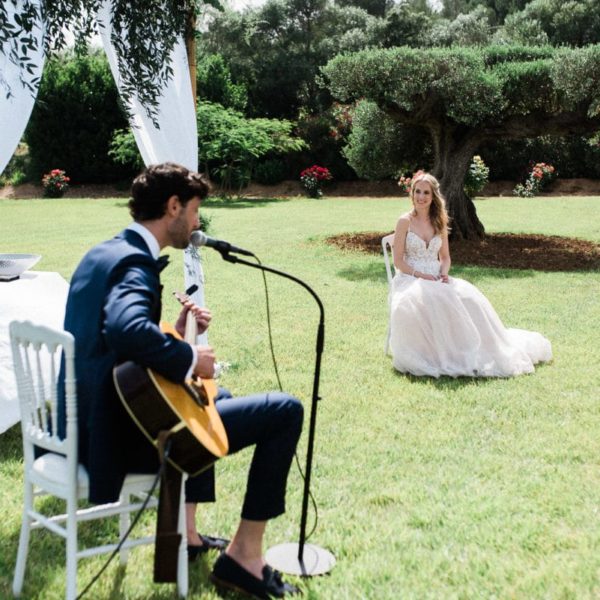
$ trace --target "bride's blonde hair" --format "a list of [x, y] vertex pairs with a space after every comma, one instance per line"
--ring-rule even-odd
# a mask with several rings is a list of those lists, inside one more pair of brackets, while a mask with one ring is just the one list
[[437, 179], [429, 173], [423, 172], [419, 172], [413, 176], [411, 183], [410, 198], [413, 203], [413, 213], [414, 211], [414, 191], [415, 187], [418, 182], [424, 181], [430, 184], [432, 192], [432, 202], [430, 206], [429, 213], [430, 220], [436, 234], [441, 234], [446, 231], [450, 231], [449, 222], [449, 217], [447, 212], [445, 199], [441, 193], [440, 189], [440, 185]]

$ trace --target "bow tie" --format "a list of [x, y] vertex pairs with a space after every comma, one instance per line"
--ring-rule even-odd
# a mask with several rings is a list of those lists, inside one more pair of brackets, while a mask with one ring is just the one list
[[159, 257], [156, 261], [157, 266], [160, 273], [167, 266], [169, 262], [169, 257], [166, 255], [162, 255], [164, 256], [159, 256]]

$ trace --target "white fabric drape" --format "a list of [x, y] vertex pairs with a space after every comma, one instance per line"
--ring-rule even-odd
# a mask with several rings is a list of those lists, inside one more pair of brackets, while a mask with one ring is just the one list
[[[7, 53], [8, 43], [0, 48], [0, 81], [4, 81], [0, 86], [0, 174], [2, 173], [13, 154], [22, 136], [28, 122], [37, 94], [37, 87], [33, 93], [21, 84], [20, 76], [26, 77], [30, 80], [41, 76], [45, 58], [43, 48], [44, 29], [41, 19], [30, 33], [37, 41], [36, 51], [29, 50], [29, 58], [32, 65], [34, 64], [33, 73], [21, 73], [21, 67], [10, 62]], [[20, 13], [23, 8], [23, 0], [18, 0], [15, 7], [10, 1], [5, 3], [9, 22], [14, 23], [14, 15]], [[41, 8], [39, 0], [34, 0], [30, 3], [37, 5], [39, 16]], [[10, 89], [11, 96], [7, 98], [7, 89]]]
[[[158, 113], [156, 119], [158, 127], [154, 125], [137, 99], [132, 99], [129, 106], [133, 115], [132, 130], [145, 165], [160, 163], [168, 161], [178, 163], [196, 172], [198, 166], [198, 152], [196, 114], [189, 72], [187, 54], [183, 40], [179, 40], [172, 51], [171, 62], [173, 69], [173, 77], [165, 84], [159, 99]], [[190, 297], [199, 306], [205, 306], [204, 289], [204, 279], [199, 251], [190, 247], [184, 254], [184, 283], [187, 289], [194, 283], [199, 288]], [[103, 3], [97, 17], [103, 46], [107, 56], [113, 76], [119, 88], [120, 78], [116, 56], [111, 40], [111, 19], [110, 2]], [[207, 344], [207, 336], [204, 334], [199, 337], [199, 343]]]
[[[133, 114], [132, 130], [142, 157], [146, 165], [169, 161], [177, 163], [195, 171], [198, 166], [198, 154], [196, 118], [185, 45], [180, 39], [173, 49], [171, 57], [173, 69], [173, 76], [164, 87], [160, 96], [157, 120], [159, 127], [154, 125], [137, 99], [131, 100], [130, 107]], [[97, 15], [102, 42], [114, 77], [118, 87], [120, 80], [116, 56], [111, 40], [111, 19], [110, 2], [105, 2]]]

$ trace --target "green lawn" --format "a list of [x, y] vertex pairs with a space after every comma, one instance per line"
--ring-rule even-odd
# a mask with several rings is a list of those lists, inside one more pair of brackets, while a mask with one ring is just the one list
[[[506, 325], [542, 331], [553, 343], [554, 361], [528, 376], [498, 380], [412, 378], [396, 373], [383, 351], [387, 320], [387, 284], [382, 257], [339, 250], [322, 242], [327, 236], [352, 231], [392, 231], [397, 216], [407, 208], [407, 200], [330, 198], [225, 202], [209, 201], [203, 210], [212, 220], [211, 234], [255, 251], [264, 263], [286, 270], [311, 284], [325, 305], [326, 330], [312, 487], [318, 507], [318, 525], [310, 541], [331, 550], [339, 563], [329, 575], [300, 581], [305, 597], [317, 599], [478, 598], [596, 598], [600, 597], [600, 355], [598, 348], [600, 273], [501, 270], [455, 265], [451, 273], [475, 283], [489, 298]], [[221, 382], [238, 394], [277, 387], [270, 359], [262, 282], [258, 271], [223, 262], [216, 252], [203, 251], [207, 302], [215, 314], [209, 338], [220, 359], [233, 364]], [[0, 252], [37, 252], [44, 256], [35, 269], [59, 271], [67, 280], [86, 249], [118, 231], [129, 222], [124, 200], [63, 200], [0, 201], [1, 223]], [[275, 346], [283, 387], [310, 404], [318, 310], [308, 294], [290, 281], [268, 277]], [[600, 243], [600, 198], [485, 199], [477, 202], [478, 214], [489, 232], [526, 232], [579, 237]], [[20, 436], [18, 426], [0, 436], [0, 480], [4, 518], [0, 521], [0, 598], [9, 597], [20, 522]], [[126, 568], [111, 566], [91, 592], [89, 598], [173, 598], [174, 586], [152, 584], [152, 550], [135, 549]], [[237, 522], [249, 458], [248, 451], [218, 464], [218, 503], [201, 511], [200, 531], [231, 535]], [[62, 598], [64, 591], [62, 542], [54, 537], [34, 531], [24, 597], [40, 599]], [[266, 546], [297, 540], [303, 483], [294, 466], [288, 484], [288, 512], [269, 526]], [[213, 556], [192, 567], [190, 598], [219, 598], [206, 579]], [[179, 251], [171, 250], [172, 262], [164, 274], [165, 292], [183, 287]], [[102, 564], [102, 558], [80, 562], [79, 575], [81, 588]], [[165, 296], [165, 316], [172, 319], [179, 307]], [[306, 431], [299, 450], [301, 464], [305, 461]], [[142, 526], [151, 530], [154, 518], [146, 517]]]

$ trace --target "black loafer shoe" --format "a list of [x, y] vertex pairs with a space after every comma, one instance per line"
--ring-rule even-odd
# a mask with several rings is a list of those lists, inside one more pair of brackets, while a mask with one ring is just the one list
[[299, 594], [299, 589], [283, 581], [279, 572], [275, 571], [268, 566], [263, 567], [263, 580], [258, 579], [225, 553], [223, 552], [216, 561], [210, 577], [211, 581], [219, 587], [234, 591], [262, 600], [269, 600], [274, 597], [281, 598], [286, 595]]
[[203, 534], [198, 534], [204, 544], [199, 546], [195, 545], [187, 545], [188, 559], [191, 563], [198, 558], [198, 556], [205, 554], [210, 550], [216, 550], [223, 551], [229, 543], [229, 540], [222, 538], [202, 535]]

